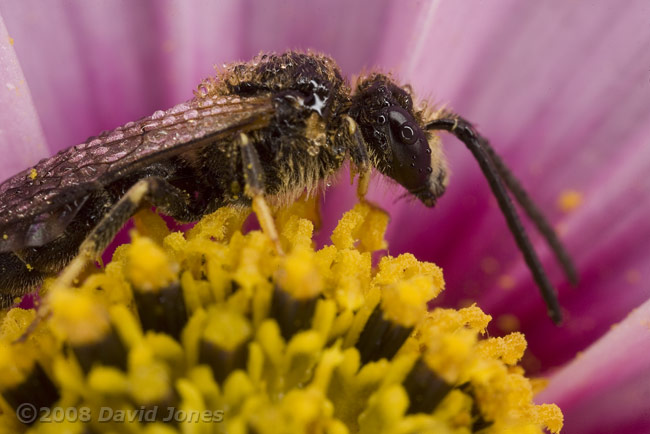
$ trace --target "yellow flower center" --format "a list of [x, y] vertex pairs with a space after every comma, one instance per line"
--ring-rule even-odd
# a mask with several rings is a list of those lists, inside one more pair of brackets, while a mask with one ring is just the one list
[[[500, 338], [485, 338], [489, 317], [477, 307], [428, 310], [427, 303], [445, 289], [441, 268], [415, 259], [412, 255], [384, 256], [374, 268], [372, 254], [388, 246], [383, 238], [389, 216], [368, 204], [359, 204], [343, 216], [332, 235], [332, 244], [315, 251], [312, 240], [314, 214], [309, 202], [299, 202], [276, 217], [286, 256], [277, 256], [272, 243], [261, 231], [241, 232], [247, 212], [226, 207], [206, 217], [187, 233], [170, 233], [159, 217], [150, 212], [138, 214], [132, 243], [119, 247], [107, 267], [88, 276], [80, 287], [54, 291], [45, 297], [53, 313], [23, 342], [15, 342], [33, 320], [35, 312], [13, 309], [5, 315], [0, 331], [0, 425], [16, 432], [28, 429], [19, 409], [27, 403], [39, 410], [30, 432], [130, 432], [329, 433], [527, 433], [560, 432], [563, 416], [555, 404], [534, 405], [532, 383], [517, 364], [527, 345], [519, 332]], [[51, 416], [48, 424], [42, 418], [48, 408]]]

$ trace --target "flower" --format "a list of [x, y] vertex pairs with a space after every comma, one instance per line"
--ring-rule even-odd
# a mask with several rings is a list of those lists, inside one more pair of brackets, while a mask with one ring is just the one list
[[[207, 432], [366, 433], [450, 432], [459, 433], [486, 429], [496, 433], [542, 433], [544, 427], [556, 434], [562, 427], [562, 415], [557, 405], [532, 403], [534, 387], [517, 364], [527, 346], [522, 334], [516, 332], [501, 338], [482, 338], [490, 318], [474, 305], [460, 310], [438, 308], [428, 312], [427, 302], [445, 288], [440, 267], [417, 261], [412, 255], [384, 256], [372, 271], [372, 254], [386, 246], [383, 236], [389, 218], [383, 211], [363, 202], [343, 216], [331, 236], [332, 244], [315, 251], [312, 246], [313, 223], [303, 216], [316, 216], [313, 201], [298, 202], [276, 216], [285, 255], [278, 255], [270, 238], [260, 231], [240, 232], [248, 212], [226, 207], [204, 218], [186, 234], [168, 231], [160, 217], [147, 210], [138, 215], [133, 243], [120, 246], [104, 271], [89, 275], [77, 290], [45, 283], [51, 317], [39, 324], [24, 341], [15, 342], [35, 318], [34, 310], [12, 309], [0, 325], [0, 427], [15, 432], [33, 424], [33, 432], [128, 431], [149, 427], [169, 432], [199, 430]], [[50, 408], [52, 416], [42, 414], [35, 408]]]
[[[19, 95], [24, 100], [4, 99], [21, 117], [2, 110], [3, 146], [48, 144], [51, 152], [107, 129], [187, 98], [200, 79], [211, 74], [212, 63], [250, 57], [263, 49], [283, 51], [288, 47], [312, 48], [330, 53], [349, 75], [376, 64], [411, 83], [416, 94], [446, 104], [477, 124], [555, 222], [578, 265], [582, 280], [576, 291], [568, 288], [542, 243], [534, 237], [553, 282], [557, 282], [567, 319], [563, 328], [552, 325], [481, 176], [466, 150], [452, 140], [445, 141], [453, 172], [450, 187], [435, 211], [421, 210], [417, 204], [392, 204], [393, 195], [386, 196], [384, 185], [375, 188], [369, 197], [389, 210], [392, 218], [387, 237], [393, 254], [407, 251], [443, 266], [448, 284], [444, 304], [453, 306], [471, 299], [497, 319], [493, 334], [518, 329], [526, 333], [531, 348], [525, 361], [529, 370], [545, 372], [570, 360], [647, 299], [649, 218], [647, 128], [648, 52], [647, 4], [638, 0], [617, 8], [603, 1], [555, 4], [426, 2], [284, 3], [282, 8], [264, 1], [229, 5], [209, 2], [183, 3], [92, 3], [72, 2], [31, 5], [28, 1], [0, 4], [2, 15], [15, 44], [2, 37], [5, 51], [15, 49], [26, 79], [14, 74], [2, 88], [3, 97]], [[624, 376], [610, 376], [585, 396], [606, 396], [625, 405], [626, 386], [648, 391], [648, 371], [637, 364]], [[355, 195], [344, 187], [328, 192], [323, 238], [329, 234], [342, 209], [348, 209]], [[25, 152], [5, 152], [2, 169], [6, 176], [29, 165], [30, 151], [45, 157], [46, 151], [29, 146]], [[39, 131], [33, 109], [26, 100], [28, 83], [45, 134], [25, 138], [26, 131]], [[581, 431], [583, 420], [565, 408], [567, 431]], [[598, 419], [619, 420], [602, 410], [592, 426], [604, 426]], [[573, 363], [589, 363], [590, 350]], [[627, 426], [625, 419], [611, 429], [619, 432]], [[641, 411], [629, 415], [629, 420], [641, 417]], [[633, 346], [632, 336], [620, 342]]]

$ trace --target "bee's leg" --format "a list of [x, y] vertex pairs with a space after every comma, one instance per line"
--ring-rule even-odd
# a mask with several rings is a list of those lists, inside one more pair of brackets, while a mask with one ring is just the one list
[[90, 262], [98, 258], [119, 230], [139, 207], [150, 189], [149, 184], [151, 177], [138, 182], [129, 189], [124, 196], [117, 201], [85, 238], [79, 247], [77, 255], [72, 260], [63, 270], [55, 282], [52, 288], [68, 287], [73, 285], [76, 278]]
[[[191, 211], [188, 206], [189, 197], [186, 193], [170, 184], [162, 178], [153, 176], [140, 180], [129, 189], [124, 196], [117, 201], [85, 238], [79, 247], [77, 255], [73, 258], [63, 270], [50, 288], [53, 291], [72, 286], [76, 279], [90, 262], [97, 259], [132, 215], [145, 204], [153, 205], [160, 211], [177, 219], [186, 221], [195, 220], [200, 216]], [[19, 340], [23, 340], [32, 333], [40, 322], [52, 313], [46, 303], [39, 308], [37, 316]]]
[[20, 252], [0, 252], [0, 309], [5, 309], [12, 306], [18, 298], [23, 296], [39, 285], [48, 274], [36, 268], [32, 268], [32, 265], [24, 260]]
[[265, 190], [263, 175], [263, 170], [257, 152], [246, 134], [240, 133], [238, 140], [240, 146], [245, 184], [245, 193], [251, 198], [253, 210], [257, 217], [263, 231], [272, 241], [278, 254], [282, 255], [284, 254], [272, 214], [269, 207], [264, 198]]
[[370, 170], [367, 170], [360, 173], [358, 182], [357, 187], [357, 196], [360, 201], [366, 201], [365, 197], [368, 191], [369, 184], [370, 178]]
[[134, 184], [109, 210], [85, 238], [79, 247], [77, 255], [66, 267], [55, 282], [55, 286], [71, 286], [76, 278], [88, 263], [97, 259], [132, 215], [145, 204], [155, 206], [159, 211], [176, 219], [184, 221], [195, 220], [201, 216], [191, 211], [189, 207], [189, 197], [187, 193], [173, 186], [161, 177], [152, 176], [143, 179]]
[[[356, 171], [360, 174], [357, 186], [357, 195], [360, 201], [365, 201], [365, 196], [368, 190], [371, 170], [371, 166], [367, 151], [367, 146], [363, 138], [355, 120], [349, 116], [345, 115], [341, 133], [348, 139], [346, 141], [350, 144], [349, 149], [351, 159], [356, 167]], [[350, 174], [354, 179], [355, 173], [354, 171]]]

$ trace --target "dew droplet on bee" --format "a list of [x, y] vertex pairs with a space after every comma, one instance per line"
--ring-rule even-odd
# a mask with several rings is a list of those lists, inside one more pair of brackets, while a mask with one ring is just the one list
[[106, 162], [112, 162], [120, 160], [122, 158], [128, 154], [128, 152], [126, 151], [121, 151], [119, 152], [115, 152], [104, 157], [103, 160]]
[[163, 141], [167, 138], [167, 131], [163, 130], [159, 130], [154, 132], [149, 135], [148, 136], [149, 141], [153, 142], [154, 143], [159, 143]]
[[185, 113], [184, 112], [183, 118], [186, 120], [196, 119], [197, 118], [199, 114], [197, 110], [193, 109], [194, 110], [190, 110]]
[[169, 114], [176, 114], [187, 111], [191, 108], [190, 107], [187, 103], [183, 103], [173, 107], [166, 112]]
[[70, 158], [69, 161], [73, 163], [77, 163], [81, 161], [85, 158], [85, 154], [83, 153], [77, 153]]
[[206, 98], [203, 100], [199, 101], [199, 107], [203, 108], [212, 106], [214, 103], [213, 99], [211, 98]]
[[192, 140], [193, 136], [192, 134], [186, 131], [184, 132], [179, 134], [179, 140], [183, 142], [188, 142]]
[[105, 146], [99, 146], [90, 150], [91, 154], [95, 155], [96, 156], [100, 156], [106, 154], [109, 150], [109, 148]]
[[161, 119], [164, 117], [165, 113], [163, 110], [157, 110], [150, 116], [152, 120], [153, 119], [156, 120]]
[[143, 131], [145, 131], [145, 132], [153, 130], [159, 128], [160, 124], [160, 122], [148, 122], [142, 126]]
[[111, 142], [121, 140], [124, 136], [123, 132], [119, 131], [118, 131], [109, 135], [106, 140], [107, 142]]

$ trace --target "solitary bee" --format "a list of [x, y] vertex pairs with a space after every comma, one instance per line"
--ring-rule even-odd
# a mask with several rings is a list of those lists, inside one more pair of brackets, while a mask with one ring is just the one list
[[282, 54], [261, 54], [248, 63], [233, 63], [200, 84], [192, 100], [88, 139], [10, 178], [0, 185], [0, 300], [4, 308], [46, 278], [65, 269], [59, 279], [71, 281], [88, 262], [97, 258], [128, 219], [139, 209], [151, 206], [181, 222], [195, 221], [225, 205], [252, 206], [263, 229], [274, 242], [279, 255], [282, 251], [268, 203], [284, 203], [306, 192], [313, 194], [324, 181], [335, 175], [348, 159], [359, 176], [358, 195], [363, 200], [372, 168], [393, 179], [428, 207], [433, 207], [447, 186], [448, 171], [436, 130], [448, 131], [464, 142], [479, 163], [544, 298], [554, 322], [562, 319], [556, 295], [520, 222], [506, 190], [507, 187], [545, 237], [572, 282], [577, 279], [571, 261], [549, 224], [499, 157], [467, 120], [442, 110], [434, 114], [415, 108], [411, 93], [385, 74], [373, 73], [359, 79], [352, 91], [332, 59], [321, 54], [289, 52]]

